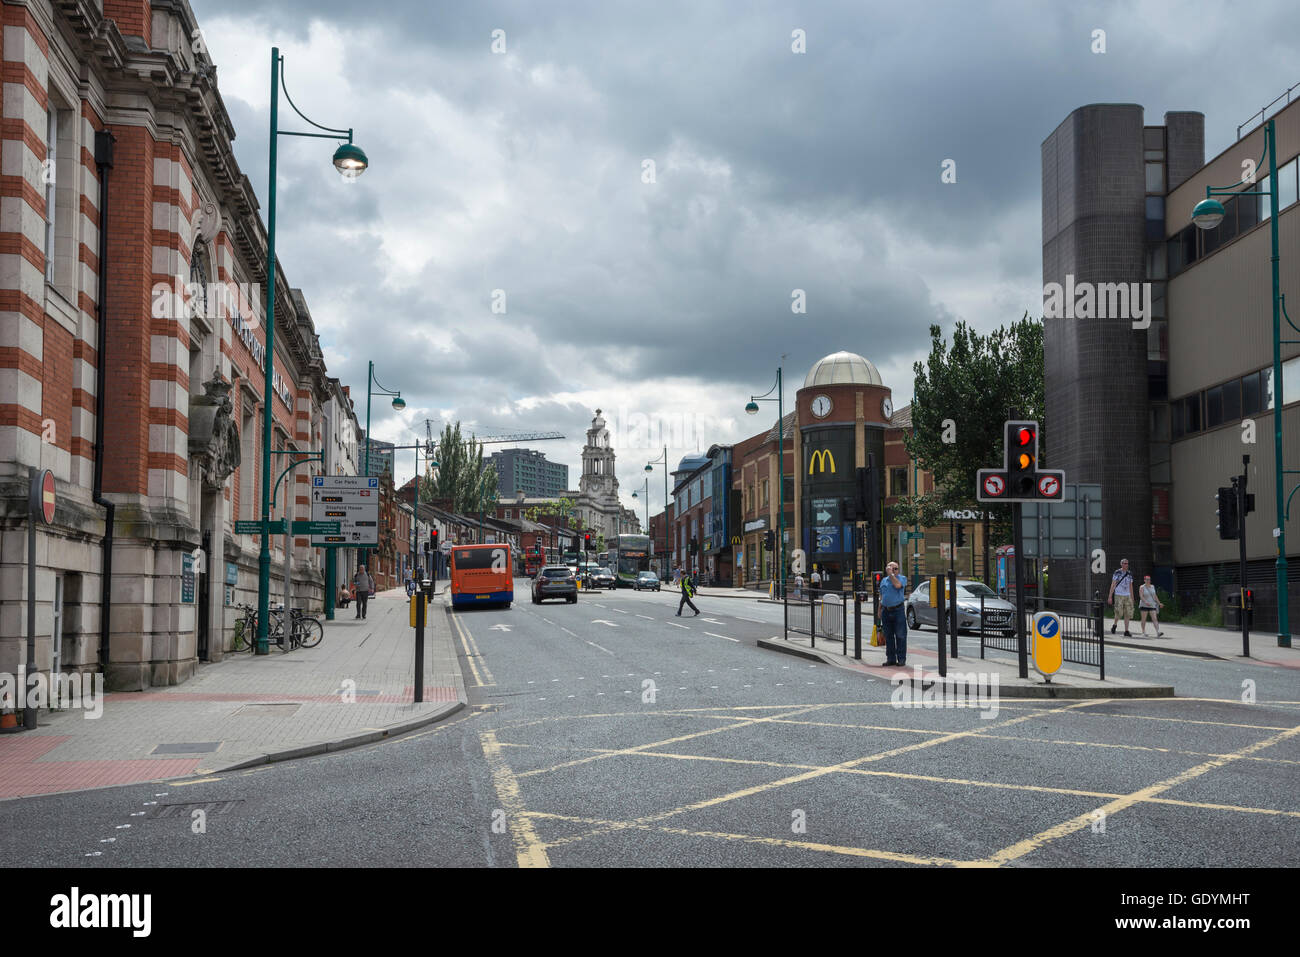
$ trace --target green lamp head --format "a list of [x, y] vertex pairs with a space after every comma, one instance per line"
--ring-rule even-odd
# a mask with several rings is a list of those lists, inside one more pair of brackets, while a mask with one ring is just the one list
[[392, 399], [392, 406], [395, 410], [400, 411], [405, 408], [406, 404], [400, 395], [397, 396]]
[[1198, 203], [1194, 208], [1192, 214], [1192, 220], [1199, 228], [1208, 230], [1217, 227], [1225, 216], [1225, 209], [1219, 201], [1212, 198], [1208, 198]]
[[358, 176], [368, 168], [368, 159], [362, 149], [351, 143], [339, 145], [333, 156], [333, 163], [340, 173], [346, 176]]
[[757, 414], [759, 408], [756, 402], [751, 400], [745, 407], [746, 413], [752, 415]]

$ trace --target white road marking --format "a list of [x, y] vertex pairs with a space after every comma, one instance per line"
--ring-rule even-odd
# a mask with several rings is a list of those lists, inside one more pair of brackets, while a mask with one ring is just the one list
[[648, 620], [655, 620], [652, 616], [642, 615], [637, 612], [636, 617], [642, 618]]
[[715, 637], [723, 638], [734, 642], [739, 644], [740, 640], [738, 639], [732, 638], [728, 636], [711, 633], [706, 632], [705, 634]]
[[671, 626], [682, 628], [690, 631], [689, 627], [678, 623], [665, 622]]
[[597, 619], [592, 621], [591, 623], [600, 623], [605, 624], [611, 627], [620, 627], [615, 623], [608, 620]]
[[615, 609], [611, 609], [617, 613], [627, 614], [628, 612], [625, 611], [620, 609], [614, 608]]

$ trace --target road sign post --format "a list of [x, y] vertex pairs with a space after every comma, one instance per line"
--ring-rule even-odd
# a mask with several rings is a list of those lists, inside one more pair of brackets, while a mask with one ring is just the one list
[[1033, 620], [1033, 643], [1032, 654], [1034, 667], [1044, 678], [1046, 683], [1050, 683], [1052, 678], [1061, 668], [1063, 659], [1061, 620], [1057, 614], [1049, 611], [1035, 613]]

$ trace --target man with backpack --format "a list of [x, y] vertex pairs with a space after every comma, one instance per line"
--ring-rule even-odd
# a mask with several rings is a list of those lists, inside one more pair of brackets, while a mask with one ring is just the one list
[[679, 601], [679, 607], [676, 614], [679, 618], [682, 613], [682, 609], [683, 605], [688, 605], [694, 612], [697, 617], [700, 613], [699, 609], [692, 603], [691, 598], [696, 592], [696, 590], [693, 578], [689, 572], [679, 569], [680, 577], [681, 597]]

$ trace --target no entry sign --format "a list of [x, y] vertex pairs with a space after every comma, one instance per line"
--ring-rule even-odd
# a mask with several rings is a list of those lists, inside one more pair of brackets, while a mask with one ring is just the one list
[[33, 472], [30, 496], [30, 511], [33, 519], [39, 518], [47, 525], [53, 523], [56, 509], [56, 497], [54, 476], [50, 470]]

